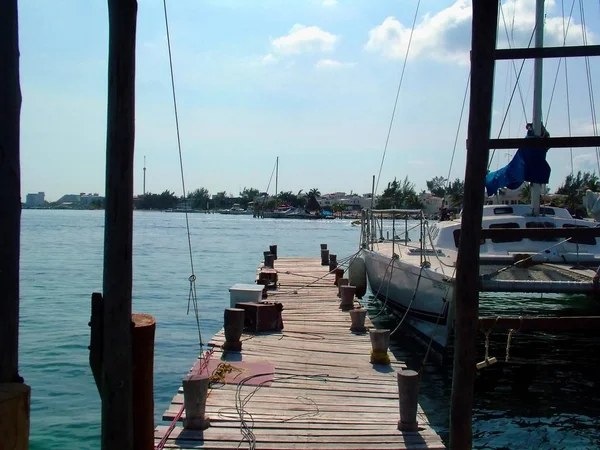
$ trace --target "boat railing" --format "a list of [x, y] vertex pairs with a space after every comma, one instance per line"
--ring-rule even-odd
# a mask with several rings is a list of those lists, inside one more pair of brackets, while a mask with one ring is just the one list
[[[375, 244], [383, 242], [391, 242], [395, 251], [396, 245], [403, 243], [405, 246], [409, 246], [411, 241], [409, 234], [412, 230], [419, 229], [419, 237], [418, 244], [412, 248], [419, 251], [422, 259], [421, 263], [424, 263], [427, 255], [426, 247], [427, 219], [422, 209], [401, 209], [391, 208], [389, 209], [363, 209], [361, 213], [361, 248], [374, 250]], [[388, 235], [384, 238], [384, 220], [391, 221], [391, 239], [387, 229]], [[411, 226], [408, 221], [416, 221], [417, 223]]]

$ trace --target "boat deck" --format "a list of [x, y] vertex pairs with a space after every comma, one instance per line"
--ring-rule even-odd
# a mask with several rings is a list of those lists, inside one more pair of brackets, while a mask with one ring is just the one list
[[[480, 275], [490, 280], [507, 281], [563, 282], [591, 282], [599, 266], [588, 264], [577, 267], [573, 264], [562, 264], [537, 262], [530, 264], [515, 265], [515, 255], [481, 255]], [[407, 254], [407, 248], [417, 248], [419, 244], [413, 243], [413, 247], [407, 247], [396, 242], [395, 251], [392, 242], [387, 241], [374, 244], [374, 250], [383, 255], [391, 258], [393, 253], [400, 254], [400, 258], [419, 267], [421, 257], [419, 253]], [[431, 265], [431, 270], [453, 277], [455, 273], [455, 254], [436, 256], [432, 253], [425, 256]], [[528, 255], [519, 255], [520, 260]]]
[[[241, 353], [223, 353], [224, 331], [220, 331], [212, 340], [214, 351], [211, 360], [253, 363], [260, 367], [272, 367], [267, 372], [269, 377], [257, 386], [237, 381], [246, 377], [243, 368], [232, 384], [219, 384], [212, 387], [207, 402], [207, 413], [212, 425], [205, 431], [186, 430], [178, 424], [169, 434], [165, 448], [192, 449], [204, 448], [225, 449], [251, 448], [276, 450], [293, 449], [445, 449], [442, 440], [429, 424], [427, 417], [420, 407], [418, 413], [419, 431], [403, 432], [397, 429], [399, 414], [396, 371], [407, 367], [388, 350], [391, 365], [372, 365], [369, 360], [371, 348], [369, 335], [350, 332], [350, 316], [338, 308], [337, 288], [333, 284], [334, 276], [315, 258], [278, 258], [275, 263], [279, 278], [278, 290], [270, 292], [269, 301], [281, 302], [284, 307], [282, 314], [284, 329], [280, 332], [242, 335], [243, 348]], [[183, 396], [181, 387], [163, 416], [163, 420], [172, 422], [182, 408]], [[169, 426], [157, 426], [154, 441], [159, 442], [169, 430]], [[367, 327], [373, 327], [367, 317]]]

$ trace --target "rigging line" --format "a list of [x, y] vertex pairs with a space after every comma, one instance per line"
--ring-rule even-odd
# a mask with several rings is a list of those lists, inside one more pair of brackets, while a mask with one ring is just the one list
[[[514, 42], [511, 44], [510, 36], [508, 30], [502, 5], [502, 2], [499, 2], [499, 6], [503, 22], [509, 48], [513, 48]], [[517, 80], [518, 89], [525, 121], [526, 123], [528, 122], [526, 108], [524, 99], [520, 84]], [[511, 64], [516, 75], [517, 71], [516, 68], [515, 59], [511, 60]]]
[[[565, 78], [567, 106], [568, 131], [570, 138], [572, 135], [571, 121], [570, 100], [569, 85], [568, 70], [568, 66], [566, 58], [564, 67], [565, 73]], [[570, 150], [571, 176], [574, 172], [573, 151], [572, 146]]]
[[[598, 136], [597, 119], [595, 107], [595, 103], [591, 72], [591, 67], [589, 57], [585, 57], [586, 72], [591, 111], [594, 136]], [[583, 43], [584, 45], [588, 45], [587, 30], [583, 1], [579, 0], [580, 8]], [[600, 149], [596, 146], [596, 155], [598, 170], [599, 175], [600, 173]]]
[[[569, 137], [573, 136], [572, 135], [571, 122], [570, 99], [569, 81], [568, 74], [568, 61], [565, 57], [565, 63], [564, 67], [565, 73], [565, 85], [567, 104], [567, 111], [568, 127]], [[563, 25], [564, 39], [566, 44], [567, 29], [564, 24], [564, 0], [562, 0], [562, 7]], [[573, 149], [571, 146], [570, 151], [571, 175], [574, 173]], [[573, 0], [571, 11], [569, 17], [569, 25], [573, 14], [575, 0]]]
[[471, 76], [471, 71], [469, 74], [466, 86], [462, 104], [459, 122], [455, 138], [453, 150], [450, 165], [448, 172], [447, 179], [446, 178], [447, 183], [446, 190], [448, 190], [450, 186], [450, 177], [454, 159], [461, 127], [467, 98], [470, 84]]
[[[277, 165], [277, 162], [276, 162], [273, 167], [272, 171], [267, 188], [265, 192], [267, 192], [268, 193], [273, 177], [274, 176]], [[276, 193], [275, 193], [276, 195], [278, 194]]]
[[420, 281], [422, 277], [422, 273], [424, 268], [425, 268], [425, 264], [421, 264], [414, 292], [410, 302], [407, 307], [402, 318], [395, 328], [390, 333], [390, 335], [394, 335], [400, 328], [407, 316], [410, 310], [418, 292]]
[[[525, 59], [521, 62], [521, 66], [517, 75], [515, 86], [512, 91], [507, 110], [505, 112], [498, 134], [498, 138], [500, 137], [507, 119], [514, 96], [526, 61]], [[532, 42], [535, 35], [535, 31], [537, 27], [536, 23], [532, 32], [527, 48], [530, 48]], [[489, 157], [487, 169], [489, 170], [491, 163], [493, 160], [496, 150], [497, 149], [493, 149], [490, 157]]]
[[[273, 167], [272, 171], [268, 184], [266, 191], [265, 191], [267, 194], [267, 196], [263, 198], [262, 206], [263, 205], [265, 204], [268, 197], [268, 193], [270, 188], [270, 187], [278, 162], [276, 161]], [[277, 196], [277, 193], [275, 193], [275, 196]]]
[[196, 278], [194, 267], [192, 247], [188, 213], [188, 202], [186, 193], [183, 161], [182, 154], [180, 130], [176, 94], [170, 35], [166, 0], [163, 0], [163, 5], [167, 42], [169, 62], [173, 104], [176, 128], [177, 142], [179, 158], [183, 196], [186, 202], [185, 218], [188, 242], [188, 247], [190, 260], [191, 274], [189, 278], [190, 285], [190, 289], [188, 301], [188, 313], [189, 309], [190, 300], [192, 301], [194, 308], [198, 331], [200, 349], [202, 354], [203, 343], [199, 321], [198, 305], [197, 301], [195, 284]]
[[[547, 113], [545, 117], [546, 127], [548, 129], [549, 117], [553, 101], [558, 78], [560, 71], [561, 65], [564, 59], [566, 65], [567, 59], [565, 58], [560, 58], [558, 64], [553, 85], [551, 96], [549, 102]], [[573, 0], [569, 20], [565, 28], [564, 13], [564, 0], [563, 0], [562, 4], [563, 10], [562, 9], [563, 17], [563, 47], [566, 46], [566, 39], [570, 25], [571, 19], [575, 3], [575, 0]]]
[[410, 50], [415, 27], [418, 15], [419, 8], [422, 0], [419, 0], [416, 9], [410, 34], [404, 61], [398, 86], [397, 90], [393, 109], [389, 125], [381, 162], [374, 192], [374, 194], [377, 192], [381, 174], [388, 146], [398, 101], [407, 63]]

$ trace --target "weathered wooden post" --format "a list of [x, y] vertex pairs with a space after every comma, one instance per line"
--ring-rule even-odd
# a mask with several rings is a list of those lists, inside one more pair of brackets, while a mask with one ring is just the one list
[[321, 249], [321, 265], [326, 266], [330, 265], [329, 264], [329, 250], [327, 249]]
[[370, 339], [372, 346], [371, 356], [370, 360], [372, 364], [390, 364], [390, 360], [387, 352], [389, 345], [391, 331], [388, 329], [369, 329], [369, 333]]
[[338, 291], [337, 296], [340, 297], [341, 297], [341, 287], [349, 285], [349, 279], [347, 278], [341, 278], [337, 281]]
[[341, 300], [339, 308], [346, 311], [354, 308], [354, 298], [356, 290], [356, 287], [348, 285], [340, 286]]
[[334, 274], [335, 275], [334, 284], [336, 287], [338, 284], [338, 280], [344, 277], [344, 269], [339, 267], [335, 269]]
[[22, 450], [27, 449], [29, 437], [30, 387], [24, 383], [18, 372], [19, 295], [20, 218], [21, 214], [20, 186], [20, 121], [21, 95], [19, 77], [18, 13], [17, 0], [7, 0], [0, 3], [0, 290], [0, 447]]
[[398, 428], [402, 431], [418, 431], [417, 415], [418, 405], [419, 384], [420, 378], [418, 372], [406, 369], [397, 372], [397, 380], [399, 399], [399, 407], [400, 419], [398, 422]]
[[133, 212], [133, 168], [135, 125], [135, 53], [137, 0], [108, 0], [109, 30], [107, 134], [104, 265], [103, 280], [104, 318], [102, 373], [102, 449], [133, 448], [132, 365], [132, 256]]
[[240, 338], [243, 332], [245, 315], [245, 310], [241, 308], [226, 308], [224, 312], [224, 330], [226, 342], [222, 345], [224, 350], [235, 351], [241, 351], [242, 345]]
[[337, 261], [337, 255], [335, 254], [331, 254], [330, 252], [329, 257], [329, 270], [330, 272], [334, 271], [337, 267], [338, 266]]
[[154, 345], [156, 324], [153, 316], [146, 314], [132, 314], [132, 358], [133, 370], [132, 380], [133, 424], [134, 430], [133, 441], [135, 450], [152, 450], [154, 446], [154, 388], [153, 381]]
[[494, 57], [497, 35], [498, 1], [473, 0], [471, 67], [470, 113], [469, 118], [463, 209], [457, 266], [455, 296], [455, 343], [450, 418], [450, 445], [452, 449], [468, 450], [472, 448], [472, 411], [474, 384], [476, 368], [476, 339], [478, 323], [479, 291], [479, 258], [485, 178], [487, 170], [492, 107], [495, 62]]
[[264, 267], [267, 268], [274, 268], [274, 259], [275, 259], [273, 254], [267, 251], [265, 251], [264, 253], [263, 251], [264, 259]]
[[356, 333], [362, 333], [366, 332], [365, 322], [367, 310], [362, 308], [358, 308], [350, 310], [351, 326], [350, 330]]
[[186, 416], [183, 422], [185, 428], [200, 430], [206, 429], [209, 425], [209, 421], [205, 414], [206, 410], [206, 403], [210, 378], [206, 372], [201, 374], [191, 374], [185, 377], [182, 382], [184, 394], [184, 404]]
[[274, 244], [269, 246], [269, 252], [274, 256], [274, 260], [277, 260], [277, 245]]

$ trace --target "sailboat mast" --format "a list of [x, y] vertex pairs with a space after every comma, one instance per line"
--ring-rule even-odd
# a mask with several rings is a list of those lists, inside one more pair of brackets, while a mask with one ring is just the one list
[[[534, 61], [534, 75], [533, 128], [536, 138], [542, 136], [542, 96], [543, 74], [543, 58], [536, 58]], [[536, 48], [542, 48], [544, 44], [544, 0], [536, 0], [536, 8], [535, 43]], [[541, 184], [537, 183], [531, 183], [531, 199], [533, 211], [533, 215], [538, 215], [540, 210]]]
[[146, 193], [146, 156], [144, 156], [144, 160], [143, 175], [143, 194], [145, 197]]
[[277, 200], [278, 196], [278, 163], [279, 159], [277, 156], [276, 161], [276, 173], [275, 190], [275, 197]]

